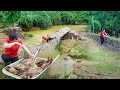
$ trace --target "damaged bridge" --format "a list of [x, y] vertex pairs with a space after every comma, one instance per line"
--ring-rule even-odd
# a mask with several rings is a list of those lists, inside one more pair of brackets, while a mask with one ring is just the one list
[[[34, 46], [30, 48], [30, 50], [33, 54], [37, 54], [35, 53], [39, 51], [40, 54], [41, 52], [41, 54], [45, 52], [43, 51], [46, 51], [51, 47], [55, 48], [58, 43], [59, 45], [60, 40], [69, 39], [67, 38], [72, 39], [78, 39], [76, 40], [80, 39], [80, 38], [79, 34], [67, 27], [65, 27], [63, 28], [59, 30], [58, 30], [49, 36], [52, 37], [56, 37], [56, 38], [47, 43], [48, 42], [42, 42], [42, 41], [37, 44]], [[25, 51], [23, 52], [22, 50], [22, 55], [20, 56], [21, 58], [26, 57], [27, 53]]]
[[[39, 53], [43, 53], [45, 51], [49, 49], [49, 47], [54, 47], [59, 43], [61, 38], [69, 32], [70, 32], [70, 28], [66, 27], [63, 28], [59, 30], [58, 30], [49, 36], [52, 37], [56, 37], [56, 38], [47, 43], [48, 42], [42, 42], [42, 41], [35, 45], [30, 48], [30, 50], [33, 54], [37, 54], [35, 53], [39, 51]], [[27, 56], [27, 53], [24, 51], [23, 50], [22, 48], [19, 52], [23, 54], [22, 55], [21, 54], [19, 58], [22, 58]]]

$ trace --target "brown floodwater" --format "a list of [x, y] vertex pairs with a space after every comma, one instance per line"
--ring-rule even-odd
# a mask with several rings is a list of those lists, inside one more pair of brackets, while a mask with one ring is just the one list
[[42, 40], [42, 36], [45, 36], [49, 34], [50, 35], [56, 31], [62, 29], [60, 28], [68, 27], [72, 30], [79, 31], [84, 29], [88, 26], [84, 25], [61, 25], [57, 26], [53, 26], [50, 28], [46, 30], [40, 29], [42, 30], [37, 29], [39, 30], [28, 31], [30, 32], [25, 32], [23, 33], [31, 34], [34, 36], [32, 37], [28, 40], [26, 40], [23, 42], [27, 45], [35, 45], [35, 44], [40, 42]]
[[[24, 44], [27, 46], [31, 45], [35, 45], [40, 42], [41, 42], [42, 38], [42, 36], [45, 36], [49, 34], [49, 35], [62, 28], [67, 26], [68, 27], [72, 30], [77, 30], [75, 31], [83, 30], [83, 28], [87, 27], [84, 25], [62, 25], [60, 26], [54, 26], [47, 30], [38, 30], [26, 32], [23, 33], [33, 34], [33, 37], [29, 38], [31, 39], [25, 40], [24, 39]], [[64, 77], [65, 73], [69, 74], [71, 78], [77, 77], [73, 74], [72, 73], [74, 60], [71, 59], [67, 60], [63, 59], [67, 56], [66, 54], [62, 54], [49, 69], [47, 73], [49, 75], [53, 75], [60, 74], [60, 77]], [[55, 45], [49, 45], [47, 49], [41, 52], [36, 56], [40, 57], [45, 58], [51, 57], [54, 58], [61, 52], [59, 52], [55, 49]]]

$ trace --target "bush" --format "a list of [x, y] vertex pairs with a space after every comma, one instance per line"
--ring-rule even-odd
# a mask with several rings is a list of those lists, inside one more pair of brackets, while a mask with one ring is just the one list
[[94, 32], [97, 33], [98, 33], [99, 30], [101, 30], [101, 23], [99, 21], [95, 20], [94, 21], [94, 30], [95, 28]]
[[36, 26], [34, 27], [39, 27], [44, 29], [48, 29], [49, 28], [53, 25], [70, 24], [76, 24], [87, 23], [88, 21], [88, 16], [87, 16], [89, 12], [85, 11], [0, 11], [0, 22], [5, 26], [3, 27], [7, 27], [10, 24], [16, 23], [20, 25], [22, 27], [27, 29], [31, 29], [29, 28]]
[[88, 19], [89, 12], [87, 11], [78, 11], [74, 12], [74, 14], [76, 23], [74, 24], [83, 24], [86, 23], [84, 24], [88, 23], [88, 21], [89, 17]]
[[21, 15], [20, 19], [18, 19], [17, 23], [21, 25], [22, 27], [26, 28], [30, 28], [34, 26], [37, 26], [44, 29], [47, 29], [52, 26], [52, 25], [49, 15], [44, 11], [33, 11], [29, 12], [31, 11], [27, 11], [22, 13], [21, 14]]
[[21, 13], [19, 12], [21, 11], [0, 11], [0, 22], [4, 25], [2, 26], [6, 27], [12, 23], [15, 23], [18, 19]]
[[[101, 30], [101, 23], [97, 20], [94, 19], [94, 32], [97, 33]], [[93, 23], [91, 19], [89, 19], [88, 27], [90, 31], [91, 30], [92, 33], [93, 31]]]
[[33, 26], [32, 17], [31, 19], [30, 15], [22, 15], [18, 21], [16, 22], [19, 24], [24, 28], [31, 28]]
[[71, 12], [62, 12], [61, 15], [61, 20], [62, 24], [74, 24], [75, 22], [75, 18], [73, 13]]
[[58, 11], [49, 11], [47, 12], [49, 15], [53, 26], [54, 25], [60, 25], [61, 23], [61, 19], [60, 12]]

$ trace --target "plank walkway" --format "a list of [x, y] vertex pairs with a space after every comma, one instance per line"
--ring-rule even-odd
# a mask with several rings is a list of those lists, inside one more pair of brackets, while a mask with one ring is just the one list
[[[34, 46], [30, 49], [33, 54], [36, 54], [36, 52], [39, 52], [37, 51], [41, 52], [45, 50], [52, 45], [57, 45], [60, 41], [60, 40], [64, 35], [70, 31], [70, 28], [66, 27], [63, 28], [57, 31], [50, 35], [49, 36], [53, 38], [53, 37], [57, 37], [56, 38], [47, 43], [48, 42], [42, 42], [42, 41]], [[40, 50], [41, 51], [39, 51], [39, 50]]]

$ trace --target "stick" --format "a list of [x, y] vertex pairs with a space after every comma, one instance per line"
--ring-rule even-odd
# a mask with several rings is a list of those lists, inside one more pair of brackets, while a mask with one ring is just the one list
[[30, 64], [34, 64], [36, 61], [36, 57], [38, 53], [41, 49], [39, 49], [36, 53], [34, 57], [33, 62]]

